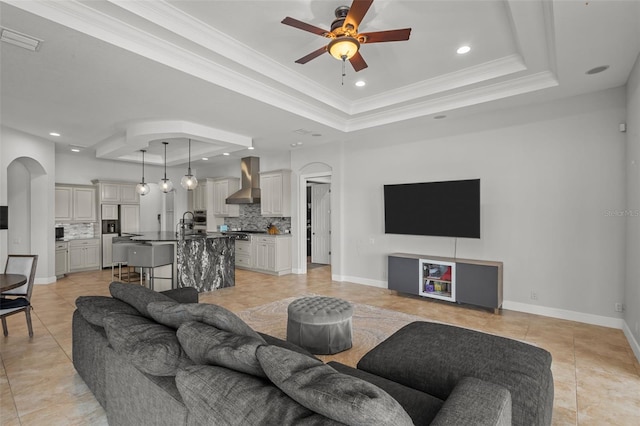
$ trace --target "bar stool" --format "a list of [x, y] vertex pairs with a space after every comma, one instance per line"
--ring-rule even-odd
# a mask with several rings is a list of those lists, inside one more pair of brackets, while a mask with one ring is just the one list
[[[173, 288], [173, 267], [174, 255], [173, 244], [134, 244], [128, 247], [127, 253], [128, 265], [141, 268], [140, 284], [142, 285], [142, 276], [145, 268], [149, 268], [149, 289], [154, 290], [154, 279], [171, 279], [171, 288]], [[172, 265], [171, 272], [171, 277], [154, 277], [154, 268], [166, 265]]]
[[[136, 244], [137, 243], [125, 242], [119, 243], [112, 243], [112, 273], [111, 280], [114, 281], [114, 269], [117, 264], [118, 268], [118, 273], [117, 275], [119, 280], [122, 281], [127, 280], [124, 282], [131, 282], [131, 278], [137, 278], [137, 274], [135, 271], [131, 272], [131, 267], [128, 263], [128, 248]], [[124, 265], [126, 266], [126, 270], [123, 276], [122, 267]]]

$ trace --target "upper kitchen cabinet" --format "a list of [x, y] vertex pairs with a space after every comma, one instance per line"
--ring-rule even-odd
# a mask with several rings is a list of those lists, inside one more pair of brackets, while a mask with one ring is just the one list
[[120, 208], [120, 218], [121, 234], [135, 234], [139, 232], [140, 228], [140, 205], [124, 204]]
[[240, 178], [226, 177], [225, 178], [213, 179], [207, 179], [208, 196], [207, 203], [207, 215], [211, 214], [218, 217], [239, 217], [239, 205], [235, 204], [226, 204], [226, 198], [240, 189]]
[[191, 201], [191, 211], [202, 210], [207, 210], [208, 194], [207, 186], [207, 182], [208, 181], [204, 180], [199, 182], [198, 186], [192, 191], [190, 195]]
[[72, 187], [55, 186], [55, 221], [69, 221], [73, 220], [73, 191]]
[[139, 204], [140, 200], [139, 195], [136, 191], [136, 183], [116, 182], [109, 182], [97, 180], [94, 180], [93, 183], [97, 185], [100, 197], [100, 203], [123, 204]]
[[56, 185], [55, 192], [55, 221], [64, 221], [93, 222], [97, 221], [96, 208], [96, 191], [94, 187], [88, 186], [70, 186]]
[[277, 170], [260, 173], [261, 205], [261, 212], [262, 216], [271, 217], [291, 217], [291, 170]]

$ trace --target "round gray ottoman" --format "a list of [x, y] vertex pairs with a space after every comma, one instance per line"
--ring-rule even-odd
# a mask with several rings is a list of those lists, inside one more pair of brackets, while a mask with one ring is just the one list
[[313, 354], [333, 354], [352, 348], [352, 320], [353, 308], [351, 304], [344, 300], [330, 297], [318, 296], [300, 298], [292, 302], [288, 307], [287, 341], [295, 344], [306, 349]]

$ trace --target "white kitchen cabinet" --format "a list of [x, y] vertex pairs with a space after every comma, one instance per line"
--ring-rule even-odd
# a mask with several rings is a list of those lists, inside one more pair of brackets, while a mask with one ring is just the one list
[[101, 209], [101, 216], [102, 220], [118, 220], [118, 205], [114, 204], [102, 204]]
[[55, 273], [56, 277], [60, 277], [67, 273], [68, 273], [68, 267], [69, 263], [68, 254], [68, 242], [56, 242], [55, 249]]
[[92, 181], [92, 183], [96, 184], [99, 189], [100, 204], [139, 204], [140, 200], [139, 195], [136, 191], [136, 183], [116, 182], [108, 182], [97, 180]]
[[73, 220], [73, 188], [69, 187], [55, 186], [55, 221], [69, 221]]
[[99, 239], [83, 239], [81, 240], [71, 240], [69, 243], [69, 272], [73, 272], [85, 270], [95, 270], [100, 268], [100, 254]]
[[[240, 179], [238, 178], [226, 177], [228, 178], [214, 179], [207, 179], [209, 195], [207, 209], [208, 216], [210, 211], [213, 216], [222, 217], [239, 217], [239, 205], [235, 204], [226, 204], [226, 198], [240, 189]], [[212, 218], [211, 223], [215, 223], [215, 219]]]
[[277, 171], [264, 172], [260, 173], [261, 203], [261, 212], [262, 216], [271, 217], [291, 217], [291, 170], [275, 170]]
[[278, 275], [282, 275], [291, 273], [291, 236], [277, 235], [251, 236], [251, 237], [251, 242], [236, 241], [236, 266], [244, 269], [248, 269]]
[[112, 259], [113, 259], [112, 255], [113, 251], [112, 250], [113, 238], [118, 234], [102, 234], [102, 268], [110, 267], [113, 263]]
[[199, 182], [197, 187], [191, 192], [191, 211], [200, 210], [206, 210], [208, 197], [207, 190], [207, 180], [203, 180]]
[[138, 233], [140, 228], [140, 206], [133, 204], [122, 204], [120, 207], [120, 225], [122, 234], [134, 233]]
[[140, 197], [136, 190], [137, 184], [119, 184], [120, 198], [120, 202], [130, 204], [138, 204], [140, 201]]
[[56, 186], [55, 191], [55, 221], [62, 221], [94, 222], [97, 221], [96, 208], [96, 192], [94, 187], [86, 186]]
[[96, 213], [96, 193], [95, 188], [91, 187], [86, 188], [84, 187], [73, 187], [73, 220], [79, 221], [94, 222], [97, 220]]

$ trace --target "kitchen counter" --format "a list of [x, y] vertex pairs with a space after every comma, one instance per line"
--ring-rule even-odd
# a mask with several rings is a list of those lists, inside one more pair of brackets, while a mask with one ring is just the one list
[[175, 232], [141, 232], [136, 234], [131, 234], [131, 241], [150, 245], [171, 244], [175, 246], [175, 259], [174, 264], [177, 278], [176, 287], [194, 287], [200, 292], [210, 291], [221, 288], [235, 286], [235, 241], [233, 237], [217, 233], [182, 235], [176, 236]]
[[220, 233], [194, 234], [176, 236], [175, 232], [164, 231], [162, 232], [143, 232], [135, 234], [131, 234], [131, 241], [150, 242], [175, 242], [180, 241], [201, 240], [217, 238], [230, 238]]

